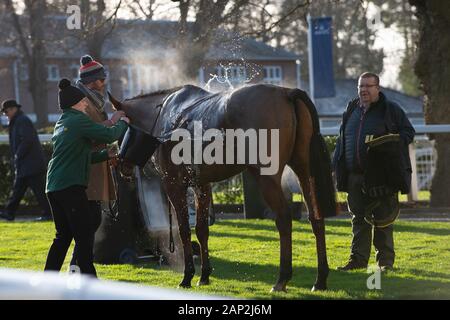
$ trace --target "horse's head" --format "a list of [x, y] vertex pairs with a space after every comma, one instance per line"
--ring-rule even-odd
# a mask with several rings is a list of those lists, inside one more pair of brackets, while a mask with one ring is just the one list
[[109, 99], [115, 109], [124, 111], [127, 116], [130, 120], [130, 126], [121, 143], [119, 156], [120, 160], [120, 172], [123, 177], [130, 179], [133, 175], [133, 170], [136, 165], [143, 167], [147, 162], [160, 144], [159, 140], [153, 135], [153, 129], [160, 113], [161, 108], [165, 98], [179, 88], [164, 90], [145, 95], [141, 95], [131, 99], [127, 99], [121, 102], [115, 99], [108, 91]]
[[148, 134], [153, 134], [152, 130], [157, 120], [164, 101], [168, 96], [181, 88], [181, 86], [169, 89], [161, 90], [147, 94], [140, 95], [123, 101], [121, 102], [114, 98], [110, 92], [108, 92], [109, 99], [114, 109], [124, 111], [133, 126]]

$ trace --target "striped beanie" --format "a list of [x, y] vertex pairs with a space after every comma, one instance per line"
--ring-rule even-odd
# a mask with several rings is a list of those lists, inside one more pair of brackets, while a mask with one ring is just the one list
[[97, 80], [106, 79], [106, 74], [105, 69], [103, 65], [96, 61], [89, 55], [83, 55], [80, 60], [80, 65], [79, 74], [80, 80], [83, 84], [87, 84], [93, 82]]

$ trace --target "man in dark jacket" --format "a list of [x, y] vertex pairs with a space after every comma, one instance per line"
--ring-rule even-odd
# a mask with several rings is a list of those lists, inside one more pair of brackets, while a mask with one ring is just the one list
[[[409, 157], [408, 146], [413, 140], [415, 132], [401, 107], [386, 98], [380, 90], [378, 75], [371, 73], [363, 73], [360, 77], [358, 83], [358, 98], [350, 101], [344, 113], [333, 161], [338, 190], [348, 192], [348, 206], [353, 216], [352, 221], [352, 229], [353, 235], [350, 258], [347, 264], [337, 269], [342, 270], [353, 270], [367, 267], [370, 255], [372, 238], [372, 225], [368, 216], [385, 218], [398, 215], [398, 191], [408, 194], [411, 181], [411, 165]], [[382, 192], [374, 196], [367, 184], [369, 173], [384, 171], [373, 168], [374, 162], [369, 160], [368, 148], [366, 142], [367, 137], [380, 137], [389, 134], [399, 134], [400, 144], [399, 156], [401, 165], [400, 172], [392, 173], [405, 183], [401, 189], [395, 186], [384, 186]], [[393, 225], [391, 224], [380, 226], [374, 224], [373, 233], [373, 242], [376, 249], [376, 261], [381, 270], [393, 269], [395, 257], [393, 237]]]
[[38, 220], [47, 220], [51, 219], [51, 213], [48, 201], [45, 195], [46, 164], [44, 158], [44, 154], [35, 129], [30, 119], [20, 110], [21, 106], [14, 100], [5, 100], [2, 105], [2, 112], [9, 118], [9, 138], [10, 148], [13, 159], [13, 165], [15, 172], [15, 177], [12, 194], [5, 207], [5, 211], [0, 213], [0, 217], [9, 221], [15, 220], [15, 213], [28, 187], [31, 188], [40, 206], [45, 214]]

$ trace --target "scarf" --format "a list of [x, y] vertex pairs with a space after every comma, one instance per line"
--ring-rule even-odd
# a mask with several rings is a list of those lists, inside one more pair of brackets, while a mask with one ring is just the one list
[[99, 92], [95, 90], [93, 90], [84, 85], [79, 79], [76, 84], [79, 89], [83, 92], [99, 111], [105, 114], [106, 114], [104, 108], [105, 110], [106, 101], [105, 97]]

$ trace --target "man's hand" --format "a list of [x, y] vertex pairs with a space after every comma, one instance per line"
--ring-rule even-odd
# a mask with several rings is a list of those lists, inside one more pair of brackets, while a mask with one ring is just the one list
[[125, 117], [126, 116], [124, 111], [118, 111], [114, 112], [114, 113], [111, 119], [111, 120], [113, 124], [113, 125], [117, 123], [120, 119], [121, 117]]

